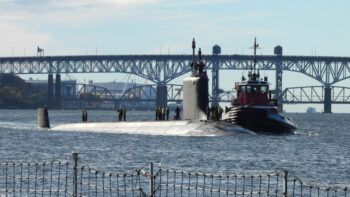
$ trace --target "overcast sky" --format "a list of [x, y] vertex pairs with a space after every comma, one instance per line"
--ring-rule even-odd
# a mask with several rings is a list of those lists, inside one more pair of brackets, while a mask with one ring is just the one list
[[[44, 47], [46, 55], [124, 54], [189, 54], [191, 50], [191, 39], [195, 37], [204, 54], [211, 54], [213, 44], [220, 44], [223, 54], [252, 54], [250, 47], [256, 35], [261, 47], [258, 53], [268, 55], [273, 54], [273, 48], [277, 45], [282, 45], [284, 55], [291, 55], [350, 56], [350, 11], [350, 0], [200, 0], [34, 0], [0, 0], [0, 56], [36, 56], [36, 46]], [[291, 74], [289, 80], [285, 80], [284, 86], [300, 86], [312, 84], [320, 85], [315, 81], [299, 75]], [[88, 75], [95, 80], [114, 80], [116, 75], [106, 77], [101, 75]], [[82, 80], [81, 75], [75, 75], [78, 79]], [[230, 81], [228, 88], [235, 83]], [[221, 84], [226, 83], [222, 78]], [[271, 79], [275, 75], [271, 72]]]

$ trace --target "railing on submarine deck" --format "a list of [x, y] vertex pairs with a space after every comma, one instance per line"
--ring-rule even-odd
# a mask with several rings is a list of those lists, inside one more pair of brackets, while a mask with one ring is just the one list
[[73, 152], [73, 162], [66, 161], [62, 162], [36, 162], [32, 163], [28, 162], [12, 162], [0, 163], [0, 196], [112, 196], [220, 196], [319, 196], [348, 196], [347, 191], [350, 185], [324, 185], [313, 182], [303, 181], [303, 179], [289, 175], [287, 170], [278, 170], [274, 171], [257, 173], [253, 171], [241, 173], [235, 173], [229, 172], [218, 174], [211, 174], [196, 172], [189, 172], [165, 168], [149, 163], [142, 167], [130, 172], [117, 173], [115, 172], [106, 172], [93, 169], [86, 165], [78, 165], [78, 154]]

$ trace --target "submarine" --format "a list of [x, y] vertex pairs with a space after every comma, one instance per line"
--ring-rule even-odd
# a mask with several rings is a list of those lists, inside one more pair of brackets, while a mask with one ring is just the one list
[[202, 58], [202, 53], [199, 47], [198, 56], [195, 55], [196, 45], [195, 39], [192, 40], [192, 61], [190, 65], [191, 69], [191, 76], [184, 79], [183, 82], [183, 107], [182, 120], [142, 121], [120, 122], [90, 122], [66, 124], [56, 126], [51, 130], [64, 131], [95, 132], [114, 133], [140, 134], [153, 135], [164, 135], [187, 136], [215, 136], [238, 135], [244, 133], [252, 133], [244, 129], [227, 121], [218, 121], [208, 120], [206, 110], [209, 106], [208, 84], [209, 80], [205, 68], [205, 64]]

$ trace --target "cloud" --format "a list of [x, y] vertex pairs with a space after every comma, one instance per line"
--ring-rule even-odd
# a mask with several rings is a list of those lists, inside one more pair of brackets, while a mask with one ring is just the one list
[[51, 7], [60, 8], [68, 8], [79, 9], [79, 7], [96, 7], [125, 6], [131, 6], [147, 4], [158, 2], [158, 0], [77, 0], [73, 1], [69, 0], [52, 0], [47, 4]]
[[25, 51], [26, 55], [30, 54], [32, 55], [36, 54], [36, 46], [46, 47], [53, 43], [51, 35], [47, 33], [39, 33], [31, 32], [25, 29], [11, 23], [1, 22], [0, 27], [1, 31], [0, 32], [0, 56], [13, 56], [11, 55], [19, 56], [23, 56]]
[[[98, 24], [103, 28], [109, 29], [101, 25], [106, 20], [120, 22], [127, 22], [133, 27], [139, 24], [149, 24], [154, 28], [150, 30], [150, 40], [154, 37], [161, 38], [156, 40], [154, 44], [149, 46], [145, 46], [141, 51], [154, 53], [158, 54], [160, 50], [157, 45], [165, 44], [168, 39], [177, 40], [195, 36], [202, 37], [203, 40], [214, 40], [218, 41], [224, 38], [232, 37], [240, 32], [248, 33], [253, 31], [256, 32], [263, 32], [266, 30], [246, 27], [240, 27], [233, 22], [239, 21], [254, 20], [258, 18], [266, 17], [267, 15], [256, 13], [238, 15], [232, 14], [228, 15], [224, 13], [202, 12], [201, 9], [192, 9], [192, 6], [205, 8], [214, 4], [223, 4], [243, 1], [245, 0], [194, 0], [188, 1], [182, 0], [178, 1], [172, 0], [77, 0], [73, 1], [69, 0], [0, 0], [0, 25], [1, 29], [7, 29], [6, 34], [2, 32], [2, 38], [6, 40], [6, 45], [2, 44], [0, 54], [11, 55], [11, 48], [15, 48], [15, 54], [23, 53], [23, 48], [28, 48], [33, 49], [30, 54], [35, 54], [34, 48], [38, 45], [45, 47], [50, 46], [51, 51], [55, 54], [80, 54], [85, 53], [85, 49], [70, 49], [64, 44], [65, 40], [60, 41], [56, 40], [54, 36], [56, 32], [48, 27], [57, 25], [58, 29], [67, 29], [67, 32], [73, 26], [79, 27], [74, 29], [78, 30], [81, 26]], [[171, 52], [177, 52], [181, 53], [188, 50], [182, 47], [183, 43], [179, 44], [173, 44], [169, 43]], [[164, 47], [161, 53], [167, 53], [167, 47]], [[75, 42], [79, 45], [79, 40]], [[102, 36], [100, 34], [95, 37]]]
[[185, 1], [163, 1], [163, 4], [172, 7], [179, 7], [196, 6], [201, 6], [210, 4], [214, 4], [229, 3], [240, 2], [244, 0], [190, 0], [192, 1], [187, 0]]
[[238, 2], [244, 0], [196, 0], [186, 1], [182, 0], [178, 1], [166, 0], [73, 0], [25, 0], [0, 0], [4, 5], [0, 7], [0, 19], [23, 22], [29, 24], [37, 25], [59, 23], [65, 23], [73, 25], [78, 25], [91, 24], [95, 22], [99, 22], [102, 19], [109, 19], [114, 18], [114, 20], [123, 19], [129, 19], [133, 16], [137, 20], [175, 20], [181, 18], [191, 18], [205, 16], [206, 14], [198, 12], [198, 10], [194, 10], [193, 12], [185, 11], [180, 11], [184, 8], [194, 6], [204, 6], [210, 4], [216, 4]]
[[75, 1], [67, 0], [46, 0], [48, 1], [40, 0], [0, 0], [0, 19], [10, 20], [22, 22], [26, 21], [32, 24], [40, 23], [41, 24], [50, 23], [50, 24], [54, 23], [71, 22], [71, 24], [88, 22], [90, 23], [95, 19], [97, 20], [105, 18], [118, 17], [126, 17], [137, 14], [135, 10], [141, 6], [148, 5], [160, 2], [160, 0], [73, 0]]
[[46, 24], [52, 25], [59, 23], [66, 25], [76, 25], [80, 26], [85, 24], [89, 24], [105, 18], [126, 17], [139, 13], [135, 10], [138, 6], [152, 4], [160, 0], [77, 0], [73, 1], [69, 0], [0, 0], [0, 56], [9, 56], [16, 55], [21, 56], [25, 54], [36, 55], [36, 46], [47, 48], [55, 48], [58, 53], [63, 54], [73, 53], [74, 54], [80, 54], [80, 51], [65, 48], [64, 44], [55, 40], [50, 32], [43, 32], [41, 27]]
[[55, 24], [69, 26], [75, 25], [80, 26], [86, 24], [92, 24], [106, 18], [115, 18], [126, 17], [139, 14], [137, 10], [140, 6], [152, 4], [161, 0], [77, 0], [73, 1], [69, 0], [0, 0], [0, 56], [24, 55], [24, 53], [34, 55], [36, 54], [36, 45], [45, 48], [50, 48], [62, 54], [66, 53], [80, 54], [80, 51], [72, 49], [67, 49], [62, 42], [55, 40], [50, 32], [50, 29], [43, 30], [43, 26], [47, 24], [51, 25]]

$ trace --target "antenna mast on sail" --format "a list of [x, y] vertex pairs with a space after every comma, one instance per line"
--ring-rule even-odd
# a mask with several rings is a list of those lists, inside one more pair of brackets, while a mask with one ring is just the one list
[[195, 44], [195, 40], [193, 37], [192, 46], [193, 51], [192, 58], [192, 62], [191, 67], [192, 71], [192, 75], [195, 75], [195, 63], [196, 65], [195, 58], [195, 48], [196, 48]]

